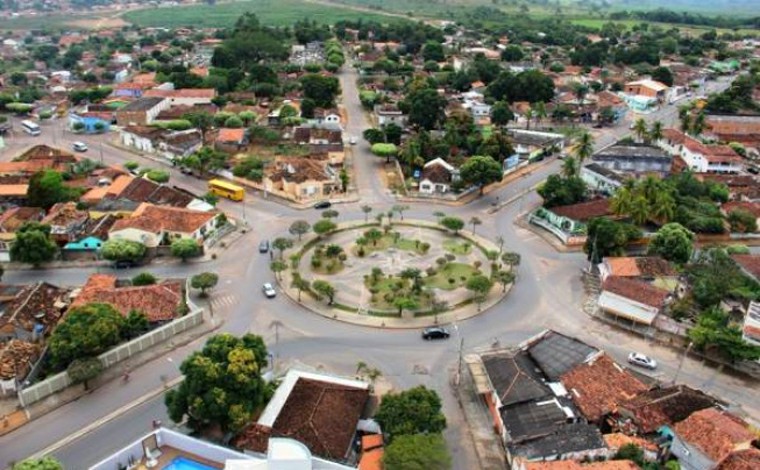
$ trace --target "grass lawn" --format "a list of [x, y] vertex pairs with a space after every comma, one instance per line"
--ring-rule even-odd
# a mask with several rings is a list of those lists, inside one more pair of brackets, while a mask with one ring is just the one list
[[417, 301], [418, 306], [415, 310], [425, 310], [430, 308], [432, 299], [432, 295], [424, 290], [418, 294], [410, 293], [411, 281], [395, 277], [384, 277], [372, 286], [369, 277], [365, 282], [365, 286], [369, 289], [371, 288], [377, 292], [373, 294], [373, 300], [371, 304], [373, 308], [381, 310], [397, 310], [392, 301], [390, 303], [385, 299], [386, 295], [393, 293], [396, 285], [401, 282], [402, 288], [397, 292], [406, 297], [410, 297]]
[[[691, 25], [672, 23], [648, 22], [652, 26], [658, 26], [666, 29], [675, 28], [679, 29], [682, 33], [688, 33], [694, 35], [699, 35], [714, 28], [718, 34], [733, 33], [733, 30], [722, 28], [715, 28], [707, 26]], [[595, 18], [577, 18], [570, 21], [574, 24], [596, 29], [600, 29], [611, 20]], [[645, 22], [641, 20], [619, 20], [611, 22], [625, 26], [628, 30], [634, 26]], [[742, 34], [758, 35], [760, 34], [757, 30], [745, 29], [739, 29], [737, 33]]]
[[[394, 237], [392, 233], [389, 233], [378, 240], [376, 246], [369, 242], [364, 248], [365, 256], [377, 251], [383, 251], [392, 248], [405, 251], [414, 252], [418, 254], [424, 254], [424, 252], [421, 248], [423, 242], [418, 240], [414, 240], [401, 237], [398, 241], [394, 243]], [[355, 255], [359, 249], [358, 245], [354, 245], [352, 251]]]
[[[426, 286], [445, 290], [453, 290], [464, 286], [467, 280], [478, 272], [474, 267], [468, 264], [452, 262], [446, 265], [433, 276], [424, 278], [424, 282]], [[449, 279], [454, 279], [453, 283], [449, 283]], [[465, 279], [461, 280], [463, 276]]]
[[[335, 274], [339, 272], [345, 268], [344, 263], [337, 258], [328, 258], [324, 256], [317, 258], [312, 254], [312, 260], [310, 264], [312, 272], [320, 274], [324, 274], [328, 275]], [[315, 259], [319, 259], [319, 266], [315, 267], [313, 263]]]
[[168, 27], [193, 26], [197, 28], [212, 27], [231, 27], [242, 13], [250, 12], [255, 13], [262, 24], [274, 26], [289, 26], [298, 20], [307, 19], [329, 24], [342, 20], [355, 20], [374, 21], [382, 23], [405, 21], [404, 19], [352, 10], [337, 6], [327, 6], [300, 0], [247, 0], [213, 5], [193, 5], [168, 8], [156, 8], [140, 10], [126, 13], [123, 18], [127, 21], [144, 27]]
[[442, 245], [445, 250], [456, 255], [465, 255], [469, 254], [472, 250], [472, 244], [467, 242], [461, 242], [457, 239], [445, 240]]

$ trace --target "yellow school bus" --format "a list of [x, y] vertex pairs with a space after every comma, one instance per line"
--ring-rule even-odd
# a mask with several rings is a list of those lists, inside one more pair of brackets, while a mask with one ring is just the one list
[[218, 196], [227, 198], [234, 201], [242, 201], [245, 193], [244, 188], [226, 181], [218, 179], [213, 179], [208, 182], [209, 193], [210, 192]]

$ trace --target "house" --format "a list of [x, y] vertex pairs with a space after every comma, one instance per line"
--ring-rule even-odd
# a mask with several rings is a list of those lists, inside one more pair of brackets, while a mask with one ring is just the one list
[[635, 377], [617, 364], [607, 355], [603, 352], [599, 352], [560, 377], [561, 382], [569, 392], [574, 402], [588, 421], [594, 423], [600, 423], [606, 416], [617, 412], [619, 404], [632, 398], [648, 388]]
[[67, 202], [65, 203], [58, 203], [51, 207], [46, 216], [42, 219], [41, 223], [50, 226], [51, 230], [50, 235], [58, 244], [62, 245], [76, 240], [83, 230], [85, 225], [89, 219], [89, 212], [77, 209], [77, 204], [73, 202]]
[[671, 426], [686, 419], [694, 412], [715, 406], [717, 402], [714, 398], [698, 390], [693, 389], [685, 385], [674, 385], [667, 387], [656, 388], [640, 393], [631, 399], [619, 403], [617, 421], [622, 422], [620, 426], [628, 432], [635, 432], [642, 435], [651, 434], [658, 431], [664, 426]]
[[560, 152], [564, 147], [564, 136], [556, 133], [512, 129], [507, 131], [507, 135], [511, 138], [516, 152], [522, 160], [533, 161], [554, 152]]
[[15, 391], [18, 383], [22, 382], [30, 371], [33, 365], [39, 358], [43, 349], [40, 344], [18, 339], [13, 339], [0, 344], [0, 392]]
[[459, 179], [459, 170], [439, 157], [426, 163], [423, 167], [419, 184], [419, 192], [423, 194], [443, 194], [449, 192], [451, 184]]
[[589, 188], [605, 195], [611, 195], [615, 193], [617, 189], [621, 187], [627, 178], [597, 163], [591, 163], [581, 167], [580, 176], [586, 183]]
[[717, 466], [716, 470], [754, 470], [760, 468], [760, 451], [756, 448], [749, 449], [743, 450], [733, 452], [723, 459]]
[[146, 97], [166, 99], [170, 106], [183, 105], [191, 106], [211, 103], [216, 96], [216, 90], [212, 88], [204, 89], [197, 89], [186, 88], [177, 90], [171, 89], [154, 89], [146, 90], [142, 96]]
[[305, 157], [278, 157], [275, 162], [273, 170], [265, 174], [263, 181], [265, 190], [281, 192], [296, 200], [306, 200], [325, 197], [341, 191], [341, 184], [338, 178], [338, 173], [326, 162], [318, 159]]
[[629, 277], [608, 276], [602, 285], [602, 291], [598, 301], [598, 306], [604, 313], [640, 324], [650, 325], [663, 310], [670, 297], [670, 292], [643, 281]]
[[326, 459], [339, 462], [348, 460], [354, 452], [353, 447], [358, 422], [363, 415], [370, 395], [369, 384], [362, 381], [306, 372], [290, 369], [256, 422], [251, 424], [235, 437], [232, 442], [234, 447], [248, 451], [266, 453], [271, 438], [285, 438], [297, 440], [305, 446], [311, 454]]
[[243, 128], [223, 128], [219, 130], [218, 135], [215, 142], [217, 149], [232, 153], [236, 153], [248, 145], [248, 139], [247, 130]]
[[203, 212], [173, 207], [158, 206], [147, 203], [143, 203], [128, 217], [118, 220], [111, 228], [109, 232], [109, 239], [117, 239], [129, 240], [142, 243], [151, 249], [163, 244], [168, 244], [175, 238], [190, 238], [201, 242], [216, 228], [216, 220], [219, 216], [220, 212]]
[[16, 206], [8, 209], [0, 215], [0, 262], [10, 262], [10, 248], [12, 243], [15, 239], [15, 232], [24, 224], [28, 222], [40, 222], [45, 215], [44, 209], [32, 207], [20, 207]]
[[624, 89], [625, 94], [633, 96], [642, 96], [648, 98], [652, 98], [660, 102], [661, 102], [665, 99], [667, 91], [669, 87], [662, 83], [654, 80], [647, 79], [643, 80], [633, 81], [625, 84]]
[[557, 460], [553, 461], [531, 462], [521, 462], [517, 468], [513, 466], [513, 470], [640, 470], [639, 466], [631, 460], [607, 460], [583, 463], [572, 460]]
[[336, 109], [330, 109], [316, 108], [314, 111], [314, 116], [313, 121], [317, 124], [325, 124], [331, 126], [340, 126], [341, 122], [341, 117], [339, 111]]
[[603, 438], [609, 450], [610, 454], [614, 455], [623, 447], [627, 445], [634, 445], [640, 448], [643, 452], [643, 457], [645, 461], [652, 462], [657, 460], [659, 453], [659, 447], [656, 443], [638, 436], [627, 435], [621, 432], [615, 432], [617, 433], [604, 434]]
[[68, 305], [66, 300], [67, 291], [51, 284], [43, 282], [39, 282], [25, 286], [8, 301], [1, 306], [0, 319], [0, 340], [15, 338], [30, 341], [36, 341], [48, 334], [53, 330], [61, 318]]
[[663, 131], [663, 138], [658, 140], [658, 144], [662, 149], [679, 156], [690, 170], [699, 173], [737, 174], [743, 170], [743, 160], [731, 147], [722, 145], [706, 145], [694, 138], [678, 130], [669, 128]]
[[728, 142], [737, 142], [749, 147], [753, 147], [757, 148], [760, 144], [760, 116], [756, 115], [726, 115], [706, 114], [705, 123], [709, 133], [716, 137], [719, 141]]
[[729, 174], [706, 173], [697, 175], [697, 178], [702, 181], [711, 181], [716, 183], [725, 184], [729, 190], [729, 198], [733, 200], [745, 200], [755, 202], [760, 202], [760, 179], [753, 175], [749, 174], [735, 175], [737, 174]]
[[623, 175], [628, 174], [634, 177], [639, 175], [656, 173], [661, 176], [669, 175], [672, 165], [672, 156], [657, 147], [643, 144], [617, 144], [605, 148], [591, 156], [592, 162]]
[[628, 109], [625, 103], [625, 101], [616, 94], [605, 90], [599, 92], [596, 94], [597, 116], [598, 116], [600, 112], [606, 108], [611, 109], [612, 123], [617, 123], [623, 119], [627, 113]]
[[742, 338], [749, 343], [760, 346], [760, 303], [752, 301], [748, 306], [742, 327]]
[[190, 156], [202, 147], [203, 141], [200, 131], [193, 129], [173, 132], [164, 135], [159, 139], [158, 146], [158, 153], [172, 162]]
[[376, 105], [374, 110], [377, 120], [379, 126], [383, 126], [392, 123], [405, 128], [407, 121], [407, 116], [394, 105]]
[[370, 434], [362, 436], [361, 447], [362, 453], [359, 461], [358, 470], [382, 470], [382, 460], [384, 453], [384, 440], [382, 434]]
[[686, 419], [676, 424], [673, 428], [674, 436], [670, 451], [678, 459], [682, 469], [687, 470], [712, 470], [724, 459], [733, 452], [750, 449], [751, 443], [755, 437], [748, 427], [747, 423], [726, 411], [722, 411], [715, 408], [707, 408], [693, 413]]
[[170, 101], [159, 97], [144, 97], [133, 101], [115, 112], [117, 124], [124, 127], [129, 126], [134, 126], [139, 125], [144, 126], [152, 123], [156, 117], [162, 110], [167, 109], [170, 105]]
[[756, 220], [756, 224], [760, 227], [760, 202], [742, 201], [730, 201], [725, 203], [721, 205], [721, 210], [726, 216], [734, 211], [743, 211], [748, 213], [752, 215]]
[[89, 218], [81, 232], [81, 235], [73, 241], [66, 244], [63, 248], [64, 257], [70, 256], [74, 253], [97, 253], [108, 238], [108, 232], [117, 219], [114, 215], [106, 214], [97, 219]]
[[679, 275], [668, 261], [658, 256], [643, 256], [641, 257], [605, 257], [600, 264], [597, 265], [601, 280], [605, 281], [609, 276], [635, 278], [651, 281], [664, 278], [669, 279], [675, 278]]
[[68, 114], [69, 126], [72, 130], [82, 125], [81, 132], [86, 134], [99, 133], [104, 133], [110, 130], [111, 121], [113, 113], [111, 112], [105, 113], [108, 117], [104, 117], [104, 113], [97, 112], [86, 112], [78, 113], [72, 112]]
[[602, 198], [592, 199], [592, 200], [576, 204], [546, 208], [542, 207], [534, 211], [529, 218], [530, 223], [541, 226], [559, 238], [564, 243], [579, 243], [585, 240], [584, 234], [587, 221], [593, 218], [611, 216], [612, 212], [609, 200]]
[[122, 83], [119, 83], [113, 87], [112, 95], [116, 97], [130, 98], [134, 99], [138, 99], [142, 97], [145, 89], [150, 87], [143, 86], [143, 84], [132, 82], [126, 82]]
[[106, 303], [112, 305], [122, 316], [127, 317], [133, 310], [143, 313], [151, 324], [160, 323], [170, 321], [178, 315], [183, 302], [182, 282], [178, 280], [166, 280], [155, 284], [143, 286], [119, 286], [115, 275], [103, 274], [92, 274], [76, 297], [71, 306], [75, 307], [85, 305], [89, 303]]

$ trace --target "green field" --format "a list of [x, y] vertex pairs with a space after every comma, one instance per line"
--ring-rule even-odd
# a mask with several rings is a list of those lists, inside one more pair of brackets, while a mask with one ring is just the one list
[[377, 14], [350, 10], [339, 6], [326, 6], [301, 0], [247, 0], [213, 5], [198, 5], [138, 10], [126, 13], [122, 18], [127, 21], [145, 27], [169, 27], [192, 26], [198, 28], [232, 26], [241, 14], [248, 12], [254, 12], [263, 24], [275, 26], [288, 26], [299, 20], [307, 19], [330, 24], [342, 20], [355, 20], [359, 19], [376, 21], [385, 23], [404, 20]]
[[[718, 34], [729, 33], [734, 31], [729, 29], [713, 28], [708, 26], [688, 25], [670, 23], [648, 22], [652, 26], [658, 26], [666, 29], [677, 28], [683, 33], [688, 33], [697, 35], [710, 30], [715, 29]], [[611, 21], [605, 19], [591, 18], [577, 18], [570, 21], [577, 25], [595, 29], [601, 29], [603, 25]], [[623, 20], [611, 22], [622, 25], [629, 29], [644, 22], [640, 20]], [[736, 32], [740, 34], [760, 35], [760, 31], [748, 29], [740, 29]]]

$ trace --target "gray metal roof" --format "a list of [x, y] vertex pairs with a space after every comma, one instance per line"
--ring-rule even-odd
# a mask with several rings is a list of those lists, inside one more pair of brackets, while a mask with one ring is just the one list
[[560, 427], [552, 434], [522, 443], [508, 445], [511, 456], [520, 456], [530, 460], [558, 457], [569, 453], [606, 448], [600, 430], [595, 426], [587, 424], [575, 423], [577, 424], [567, 424]]
[[536, 363], [551, 382], [559, 381], [560, 377], [567, 372], [585, 361], [588, 356], [597, 352], [598, 350], [578, 340], [551, 331], [539, 340], [529, 346], [528, 351], [531, 357]]

